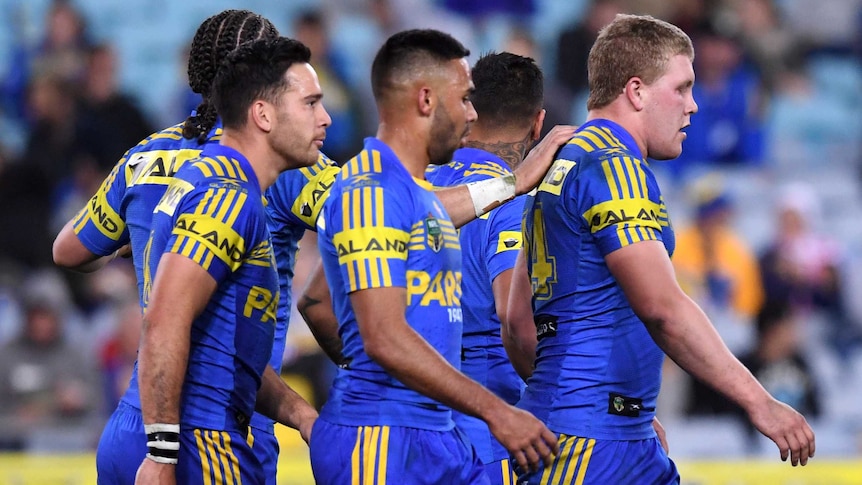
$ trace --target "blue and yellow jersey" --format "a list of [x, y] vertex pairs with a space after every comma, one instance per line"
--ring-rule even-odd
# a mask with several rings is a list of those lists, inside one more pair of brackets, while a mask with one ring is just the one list
[[[501, 341], [501, 323], [496, 312], [492, 283], [498, 275], [513, 268], [519, 250], [522, 246], [521, 218], [525, 199], [520, 198], [499, 207], [460, 228], [459, 235], [462, 251], [463, 292], [461, 300], [463, 312], [462, 372], [489, 389], [508, 403], [515, 404], [520, 398], [524, 388], [523, 382], [512, 366]], [[512, 173], [505, 162], [494, 154], [476, 148], [463, 148], [456, 151], [452, 163], [428, 168], [427, 179], [438, 187], [451, 186], [490, 179]], [[483, 421], [455, 412], [455, 422], [469, 437], [484, 464], [507, 458], [509, 453], [493, 437]]]
[[528, 198], [524, 213], [525, 249], [532, 284], [534, 313], [538, 339], [536, 368], [519, 405], [535, 414], [557, 433], [600, 439], [645, 439], [655, 435], [651, 425], [658, 393], [663, 354], [633, 311], [624, 294], [605, 263], [605, 256], [625, 246], [648, 240], [662, 241], [670, 255], [674, 248], [674, 234], [655, 177], [632, 137], [618, 125], [606, 120], [594, 120], [583, 125], [563, 148], [534, 196]]
[[[518, 252], [522, 245], [521, 219], [524, 199], [520, 198], [495, 209], [459, 229], [459, 234], [462, 250], [463, 291], [462, 302], [464, 321], [464, 346], [484, 345], [487, 336], [500, 337], [500, 321], [496, 312], [491, 284], [499, 274], [514, 267]], [[428, 181], [438, 187], [446, 187], [480, 181], [511, 174], [510, 170], [500, 158], [483, 150], [472, 148], [462, 148], [455, 152], [452, 163], [429, 168], [426, 174]]]
[[453, 427], [450, 408], [404, 386], [366, 355], [349, 298], [351, 292], [373, 288], [406, 287], [406, 319], [409, 325], [454, 366], [459, 367], [462, 325], [461, 306], [461, 256], [457, 232], [428, 182], [412, 178], [387, 145], [374, 138], [366, 138], [364, 150], [342, 168], [319, 220], [319, 245], [343, 344], [343, 353], [348, 364], [339, 371], [321, 415], [332, 423], [351, 426], [391, 425], [436, 430], [447, 430]]
[[[277, 373], [281, 371], [292, 301], [292, 284], [297, 251], [301, 240], [306, 230], [317, 231], [316, 222], [331, 187], [340, 169], [337, 164], [321, 153], [315, 165], [282, 172], [271, 187], [265, 193], [268, 224], [272, 238], [273, 248], [278, 270], [280, 294], [274, 343], [270, 363]], [[271, 429], [274, 421], [256, 413], [252, 420], [252, 426], [264, 429]]]
[[[186, 140], [182, 135], [183, 124], [181, 123], [153, 134], [128, 151], [114, 167], [96, 193], [74, 219], [74, 231], [84, 246], [94, 254], [109, 255], [130, 241], [140, 297], [142, 293], [143, 269], [141, 253], [150, 233], [153, 210], [164, 193], [174, 174], [188, 161], [198, 157], [204, 146], [193, 140]], [[207, 142], [218, 142], [221, 135], [220, 124], [210, 132]]]
[[260, 186], [248, 161], [237, 151], [221, 145], [209, 144], [199, 158], [191, 161], [178, 171], [154, 211], [151, 235], [144, 250], [144, 312], [149, 304], [149, 297], [159, 261], [164, 253], [175, 253], [189, 258], [206, 270], [218, 284], [216, 291], [201, 314], [193, 322], [188, 366], [183, 387], [182, 425], [205, 429], [228, 430], [236, 427], [236, 412], [251, 416], [262, 374], [270, 358], [279, 296], [278, 279]]
[[[221, 123], [217, 124], [209, 134], [205, 144], [200, 144], [196, 139], [188, 140], [182, 136], [182, 122], [153, 134], [128, 151], [115, 166], [96, 193], [74, 219], [74, 230], [78, 238], [87, 249], [95, 254], [108, 255], [130, 242], [140, 301], [143, 306], [144, 274], [144, 249], [150, 235], [154, 210], [177, 171], [189, 161], [197, 158], [208, 143], [218, 143], [221, 137]], [[135, 372], [121, 401], [139, 410], [140, 402]]]
[[266, 192], [268, 225], [272, 236], [273, 247], [278, 269], [281, 296], [278, 309], [278, 323], [272, 359], [270, 363], [276, 371], [280, 372], [291, 305], [292, 287], [296, 257], [300, 242], [306, 230], [317, 231], [316, 222], [331, 187], [340, 170], [337, 164], [321, 153], [316, 164], [312, 166], [283, 172]]

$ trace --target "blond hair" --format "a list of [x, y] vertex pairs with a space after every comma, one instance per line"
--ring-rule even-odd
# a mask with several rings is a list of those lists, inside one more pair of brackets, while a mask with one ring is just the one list
[[631, 77], [639, 77], [645, 84], [651, 84], [665, 73], [668, 61], [675, 55], [685, 55], [694, 60], [694, 51], [690, 37], [678, 27], [650, 16], [619, 14], [611, 23], [602, 28], [590, 52], [588, 60], [589, 97], [587, 104], [587, 110], [603, 108], [617, 98]]

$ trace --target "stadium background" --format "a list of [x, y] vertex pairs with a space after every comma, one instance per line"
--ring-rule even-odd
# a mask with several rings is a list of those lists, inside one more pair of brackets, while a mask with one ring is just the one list
[[[840, 283], [832, 305], [808, 305], [795, 316], [796, 350], [808, 364], [805, 376], [790, 373], [785, 380], [811, 382], [819, 406], [810, 419], [817, 433], [818, 456], [803, 470], [779, 462], [773, 444], [749, 436], [745, 423], [731, 410], [691, 411], [692, 385], [669, 364], [659, 409], [685, 484], [792, 483], [862, 484], [862, 178], [862, 0], [517, 0], [322, 0], [268, 1], [73, 0], [66, 2], [84, 21], [83, 34], [71, 49], [77, 62], [57, 91], [80, 101], [57, 114], [63, 96], [39, 103], [32, 93], [56, 80], [46, 42], [53, 0], [0, 0], [0, 77], [3, 83], [0, 110], [0, 349], [0, 381], [23, 370], [4, 357], [28, 323], [27, 310], [38, 305], [54, 315], [65, 349], [74, 349], [65, 366], [89, 370], [78, 378], [89, 394], [79, 398], [76, 412], [45, 408], [0, 386], [0, 475], [0, 484], [94, 483], [93, 448], [118, 391], [109, 387], [124, 380], [123, 332], [134, 334], [134, 286], [126, 263], [119, 261], [93, 278], [51, 271], [50, 239], [73, 210], [81, 206], [121, 152], [154, 129], [181, 121], [195, 103], [185, 87], [185, 51], [198, 24], [223, 8], [247, 8], [270, 18], [284, 34], [330, 45], [328, 53], [312, 60], [324, 78], [325, 103], [335, 120], [325, 150], [342, 161], [377, 127], [367, 79], [372, 56], [388, 33], [410, 27], [432, 27], [451, 32], [473, 51], [471, 61], [487, 50], [517, 50], [537, 57], [546, 74], [546, 104], [551, 122], [582, 122], [584, 114], [583, 73], [570, 67], [582, 64], [592, 25], [614, 10], [657, 15], [683, 26], [696, 42], [700, 113], [695, 116], [683, 160], [656, 165], [676, 228], [690, 227], [699, 216], [722, 208], [731, 211], [728, 227], [755, 256], [764, 254], [777, 239], [781, 210], [797, 209], [810, 225], [812, 243], [800, 258], [808, 264], [833, 263]], [[687, 288], [702, 302], [733, 351], [743, 356], [757, 345], [755, 315], [714, 296], [727, 288], [710, 280]], [[294, 314], [285, 378], [320, 404], [331, 370]], [[280, 483], [311, 484], [306, 449], [293, 431], [283, 429]], [[104, 68], [95, 75], [115, 79], [113, 95], [128, 102], [92, 109], [98, 88], [86, 87], [87, 70], [94, 71]], [[78, 120], [89, 128], [66, 145], [50, 136], [64, 129], [63, 120]], [[314, 258], [314, 237], [307, 237], [298, 264], [297, 289]], [[801, 391], [775, 378], [790, 400]], [[136, 107], [141, 113], [136, 127], [124, 110]], [[137, 136], [115, 153], [120, 135]], [[33, 166], [51, 174], [41, 178], [28, 177]], [[142, 136], [127, 134], [147, 127]]]

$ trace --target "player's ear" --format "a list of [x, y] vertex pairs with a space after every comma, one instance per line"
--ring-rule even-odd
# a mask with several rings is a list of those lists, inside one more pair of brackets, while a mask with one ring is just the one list
[[433, 112], [436, 101], [431, 89], [429, 86], [421, 86], [417, 93], [418, 112], [423, 116], [430, 116]]
[[645, 105], [645, 101], [643, 97], [645, 93], [644, 91], [645, 85], [640, 77], [633, 77], [629, 79], [624, 88], [624, 94], [636, 111], [641, 111]]
[[546, 114], [546, 109], [541, 109], [536, 115], [533, 125], [531, 136], [533, 141], [536, 141], [540, 139], [541, 131], [542, 130]]
[[274, 113], [272, 113], [271, 104], [259, 99], [253, 102], [249, 109], [249, 120], [260, 130], [269, 133], [272, 129], [272, 124], [274, 120]]

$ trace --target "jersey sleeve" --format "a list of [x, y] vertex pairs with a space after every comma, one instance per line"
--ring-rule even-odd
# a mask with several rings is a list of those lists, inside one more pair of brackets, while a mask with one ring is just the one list
[[92, 253], [103, 256], [110, 254], [129, 242], [129, 233], [124, 219], [120, 214], [122, 200], [127, 187], [126, 171], [128, 166], [129, 152], [117, 163], [96, 192], [88, 201], [86, 205], [75, 217], [73, 221], [73, 229], [81, 243]]
[[523, 246], [523, 238], [521, 228], [521, 223], [523, 204], [523, 198], [518, 198], [513, 201], [502, 205], [491, 212], [486, 228], [485, 255], [486, 265], [491, 283], [501, 273], [514, 267], [518, 252]]
[[577, 190], [579, 211], [592, 236], [596, 239], [597, 245], [603, 256], [628, 245], [647, 240], [662, 240], [660, 217], [663, 212], [657, 190], [651, 190], [647, 181], [647, 175], [641, 166], [639, 161], [628, 156], [619, 156], [598, 161], [579, 178], [579, 186]]
[[268, 215], [272, 222], [272, 226], [276, 231], [279, 227], [292, 226], [297, 226], [316, 231], [316, 221], [329, 194], [332, 185], [340, 170], [337, 164], [321, 153], [317, 162], [314, 166], [283, 172], [268, 190], [266, 195], [269, 202], [267, 206]]
[[408, 246], [413, 222], [410, 216], [411, 196], [404, 187], [399, 185], [381, 186], [378, 179], [381, 175], [364, 173], [347, 179], [345, 189], [331, 203], [330, 217], [327, 223], [338, 258], [339, 266], [347, 293], [364, 289], [384, 287], [406, 287]]
[[259, 237], [257, 231], [260, 215], [246, 189], [235, 183], [212, 183], [196, 187], [181, 179], [175, 179], [155, 209], [156, 213], [162, 212], [172, 216], [170, 232], [164, 252], [180, 254], [189, 258], [206, 270], [219, 283], [240, 267], [250, 249], [255, 246]]

